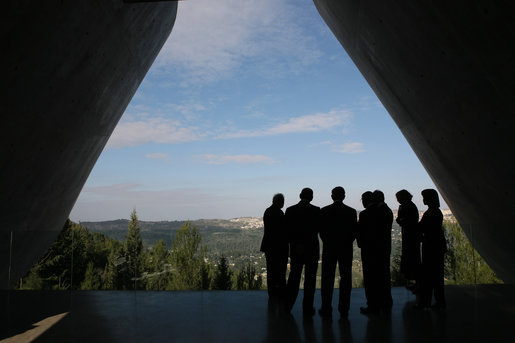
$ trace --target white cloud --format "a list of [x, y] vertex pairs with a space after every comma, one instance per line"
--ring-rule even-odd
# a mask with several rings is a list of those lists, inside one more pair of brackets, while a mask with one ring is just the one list
[[171, 161], [170, 160], [170, 158], [168, 154], [164, 153], [149, 153], [151, 154], [146, 154], [145, 157], [150, 159], [154, 159], [161, 160], [167, 162]]
[[348, 142], [350, 143], [346, 143], [339, 145], [332, 145], [331, 149], [332, 151], [347, 154], [355, 154], [360, 153], [365, 151], [364, 144], [359, 142]]
[[203, 134], [199, 133], [198, 127], [183, 127], [179, 121], [176, 121], [158, 117], [156, 118], [149, 118], [145, 120], [138, 120], [123, 122], [119, 123], [115, 129], [107, 144], [107, 148], [117, 148], [129, 146], [134, 146], [149, 143], [174, 143], [194, 141], [202, 138]]
[[306, 23], [302, 12], [302, 5], [281, 0], [197, 0], [180, 2], [176, 20], [172, 33], [155, 62], [158, 72], [170, 72], [182, 76], [186, 83], [211, 81], [232, 73], [245, 62], [250, 62], [253, 67], [265, 72], [271, 69], [295, 71], [316, 61], [321, 54], [312, 32], [312, 23]]
[[173, 104], [169, 104], [165, 105], [165, 108], [169, 108], [175, 111], [179, 112], [184, 115], [190, 115], [194, 113], [206, 110], [205, 106], [201, 104], [197, 103], [185, 103], [183, 104], [178, 104], [180, 105]]
[[199, 158], [206, 163], [211, 164], [218, 164], [237, 163], [241, 164], [258, 163], [267, 163], [269, 164], [275, 162], [272, 158], [262, 155], [249, 155], [245, 154], [239, 155], [223, 155], [209, 154], [199, 155]]
[[330, 141], [324, 141], [315, 143], [309, 145], [309, 148], [317, 147], [322, 146], [327, 146], [327, 145], [331, 146], [332, 144], [332, 142]]
[[358, 99], [355, 105], [357, 109], [362, 111], [366, 111], [377, 108], [381, 108], [382, 106], [381, 104], [376, 97], [375, 97], [371, 95], [369, 96], [363, 96]]
[[351, 117], [351, 112], [344, 110], [333, 110], [327, 113], [320, 113], [291, 118], [287, 121], [267, 128], [263, 128], [255, 130], [241, 130], [237, 132], [221, 134], [218, 138], [231, 138], [254, 137], [277, 135], [294, 133], [317, 132], [331, 129], [335, 127], [347, 125], [349, 124]]

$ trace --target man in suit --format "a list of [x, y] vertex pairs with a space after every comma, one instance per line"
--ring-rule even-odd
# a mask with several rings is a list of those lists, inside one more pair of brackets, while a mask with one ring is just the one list
[[393, 302], [391, 294], [391, 277], [390, 266], [391, 244], [391, 238], [393, 218], [393, 212], [385, 202], [384, 192], [376, 189], [373, 193], [374, 201], [376, 205], [377, 214], [378, 236], [377, 238], [379, 242], [378, 247], [379, 247], [378, 256], [381, 268], [380, 285], [380, 295], [379, 297], [382, 310], [387, 310], [391, 309]]
[[393, 213], [384, 202], [384, 194], [380, 191], [374, 191], [373, 193], [368, 191], [362, 194], [362, 201], [365, 209], [359, 213], [358, 232], [358, 245], [361, 249], [365, 293], [367, 300], [367, 307], [361, 307], [360, 310], [362, 314], [377, 314], [382, 310], [389, 310], [392, 305], [390, 275], [391, 231], [393, 220]]
[[284, 296], [286, 285], [286, 273], [288, 258], [288, 249], [289, 251], [284, 214], [282, 210], [284, 203], [284, 196], [281, 194], [275, 194], [273, 198], [272, 205], [266, 209], [263, 216], [264, 226], [264, 234], [261, 245], [260, 250], [265, 253], [267, 272], [267, 286], [270, 299], [278, 300]]
[[290, 311], [297, 299], [303, 267], [305, 267], [303, 310], [304, 316], [313, 316], [315, 312], [313, 306], [319, 255], [318, 227], [320, 226], [320, 208], [311, 204], [313, 197], [313, 191], [309, 188], [304, 188], [300, 194], [300, 203], [287, 208], [285, 215], [288, 229], [288, 233], [290, 248], [290, 258], [291, 268], [287, 284], [287, 305]]
[[361, 198], [364, 209], [359, 214], [357, 237], [358, 246], [361, 250], [363, 273], [363, 278], [366, 300], [367, 298], [367, 307], [360, 307], [360, 312], [367, 314], [374, 314], [379, 312], [380, 308], [380, 302], [378, 298], [378, 292], [377, 288], [379, 281], [380, 268], [377, 256], [377, 234], [376, 230], [377, 226], [375, 222], [375, 205], [373, 199], [373, 193], [369, 191], [363, 193]]
[[334, 284], [336, 264], [338, 263], [340, 275], [340, 282], [339, 287], [340, 291], [338, 307], [341, 316], [344, 318], [348, 317], [352, 284], [352, 272], [353, 242], [355, 238], [357, 222], [357, 215], [356, 210], [344, 204], [345, 194], [344, 188], [340, 187], [335, 187], [332, 191], [331, 196], [334, 202], [330, 205], [326, 206], [321, 209], [322, 224], [320, 228], [320, 236], [323, 242], [322, 265], [322, 287], [321, 291], [322, 299], [322, 306], [318, 313], [324, 317], [332, 317], [332, 300]]

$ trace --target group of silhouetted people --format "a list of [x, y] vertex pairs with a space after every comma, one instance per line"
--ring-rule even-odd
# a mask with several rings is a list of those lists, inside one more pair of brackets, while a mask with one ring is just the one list
[[[355, 239], [361, 251], [364, 287], [368, 305], [359, 309], [363, 314], [376, 314], [390, 310], [393, 304], [391, 293], [390, 265], [392, 224], [394, 219], [393, 213], [384, 200], [384, 194], [380, 190], [363, 192], [361, 200], [364, 208], [358, 215], [356, 210], [344, 204], [345, 190], [341, 187], [335, 187], [331, 193], [333, 203], [322, 208], [312, 205], [313, 190], [309, 188], [302, 189], [298, 203], [282, 211], [285, 200], [282, 194], [274, 195], [272, 204], [264, 213], [264, 234], [260, 250], [265, 253], [267, 269], [267, 283], [270, 305], [290, 311], [297, 300], [303, 268], [304, 272], [304, 296], [302, 306], [304, 316], [312, 316], [316, 313], [313, 306], [319, 257], [319, 235], [323, 243], [322, 256], [321, 307], [318, 313], [323, 317], [332, 317], [332, 300], [336, 267], [338, 265], [340, 275], [338, 309], [342, 318], [348, 317], [352, 285], [353, 243]], [[401, 226], [402, 234], [401, 272], [408, 281], [407, 288], [417, 294], [417, 308], [430, 308], [433, 292], [436, 302], [432, 307], [445, 308], [443, 281], [443, 259], [446, 247], [442, 225], [443, 221], [437, 192], [430, 188], [422, 192], [423, 201], [428, 208], [419, 223], [419, 213], [410, 193], [404, 189], [396, 193], [396, 197], [400, 205], [396, 221]], [[288, 258], [290, 258], [290, 273], [286, 281]]]

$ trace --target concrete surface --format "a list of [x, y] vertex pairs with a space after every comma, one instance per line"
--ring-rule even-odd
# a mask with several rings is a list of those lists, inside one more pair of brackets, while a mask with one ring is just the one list
[[507, 1], [480, 1], [468, 2], [419, 0], [415, 1], [373, 0], [313, 0], [319, 12], [354, 62], [394, 120], [435, 183], [474, 246], [501, 278], [506, 282], [515, 283], [515, 225], [511, 217], [515, 212], [515, 144], [513, 132], [515, 128], [515, 103], [512, 98], [515, 91], [515, 3]]
[[[2, 80], [4, 84], [0, 106], [3, 118], [0, 139], [0, 178], [2, 222], [0, 226], [0, 289], [8, 286], [9, 258], [12, 262], [11, 286], [44, 254], [62, 228], [93, 166], [129, 102], [170, 33], [174, 24], [178, 2], [162, 2], [127, 4], [120, 0], [73, 0], [57, 1], [13, 0], [3, 4], [2, 32], [4, 71]], [[13, 245], [10, 250], [11, 232]]]
[[[353, 289], [349, 320], [340, 320], [336, 311], [329, 321], [317, 315], [307, 319], [302, 317], [301, 305], [298, 300], [290, 316], [280, 316], [268, 311], [266, 291], [156, 292], [104, 291], [80, 292], [48, 292], [12, 291], [10, 295], [9, 318], [5, 319], [6, 311], [2, 313], [1, 323], [16, 323], [1, 331], [0, 339], [10, 339], [17, 334], [21, 340], [24, 333], [32, 329], [32, 324], [61, 314], [62, 318], [38, 337], [34, 342], [271, 342], [490, 342], [513, 342], [513, 317], [515, 309], [515, 286], [499, 285], [482, 286], [446, 287], [448, 309], [423, 312], [413, 308], [415, 297], [404, 288], [393, 288], [394, 305], [391, 315], [366, 317], [358, 312], [365, 301], [363, 289]], [[315, 297], [316, 307], [320, 307], [320, 295], [318, 290]], [[7, 302], [5, 290], [2, 294], [2, 301]]]

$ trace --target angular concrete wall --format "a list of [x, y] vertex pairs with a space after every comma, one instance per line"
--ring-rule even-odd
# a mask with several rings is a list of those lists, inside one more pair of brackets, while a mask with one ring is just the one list
[[5, 86], [1, 104], [2, 121], [0, 177], [1, 190], [0, 261], [0, 288], [6, 288], [11, 258], [11, 284], [15, 283], [48, 248], [62, 228], [93, 166], [122, 114], [146, 73], [172, 30], [177, 10], [177, 2], [161, 2], [126, 4], [119, 0], [85, 0], [53, 1], [13, 0], [3, 6], [7, 19], [2, 24], [3, 55], [6, 60], [3, 82]]
[[511, 2], [497, 1], [456, 2], [374, 0], [313, 0], [321, 15], [351, 57], [401, 130], [478, 251], [505, 282], [515, 283], [515, 226], [513, 216], [515, 212], [515, 142], [514, 138], [515, 120], [515, 103], [512, 98], [515, 93], [515, 12]]

